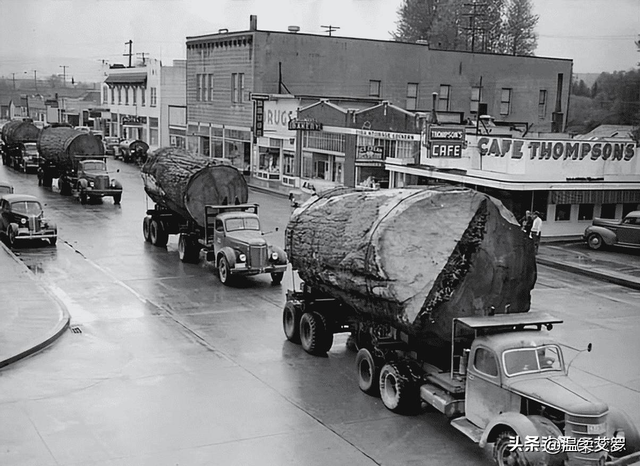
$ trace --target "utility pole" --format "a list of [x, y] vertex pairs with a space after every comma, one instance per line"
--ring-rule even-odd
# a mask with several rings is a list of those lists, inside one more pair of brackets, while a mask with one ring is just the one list
[[145, 55], [149, 55], [148, 53], [144, 52], [139, 52], [141, 53], [136, 53], [137, 56], [141, 56], [142, 60], [142, 64], [145, 65], [146, 61], [145, 59]]
[[336, 27], [331, 25], [325, 26], [326, 25], [321, 25], [321, 27], [327, 29], [325, 32], [328, 32], [328, 35], [331, 36], [333, 31], [340, 29], [340, 27]]
[[60, 65], [61, 68], [63, 68], [63, 87], [66, 87], [66, 68], [68, 68], [68, 66], [66, 65]]
[[476, 27], [476, 17], [484, 17], [485, 15], [484, 11], [478, 12], [476, 8], [480, 7], [484, 9], [487, 5], [486, 3], [481, 3], [474, 0], [470, 3], [465, 3], [464, 6], [470, 8], [472, 12], [461, 15], [469, 17], [469, 27], [463, 28], [471, 32], [471, 52], [475, 52], [475, 41], [476, 31], [479, 30], [484, 31], [484, 29]]
[[131, 68], [132, 66], [132, 42], [133, 44], [132, 40], [128, 40], [130, 41], [125, 42], [125, 45], [129, 45], [129, 53], [127, 54], [123, 54], [123, 56], [128, 56], [129, 58], [128, 67]]
[[15, 91], [16, 86], [15, 85], [15, 73], [12, 73], [12, 76], [13, 88]]

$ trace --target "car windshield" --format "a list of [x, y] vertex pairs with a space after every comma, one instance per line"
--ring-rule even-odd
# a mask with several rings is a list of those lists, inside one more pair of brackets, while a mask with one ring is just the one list
[[35, 201], [17, 201], [10, 204], [13, 212], [18, 214], [30, 216], [39, 216], [42, 212], [42, 208], [39, 202]]
[[555, 345], [546, 345], [537, 347], [513, 349], [504, 351], [502, 356], [505, 374], [508, 376], [512, 376], [529, 373], [548, 371], [564, 371], [564, 366], [561, 352], [559, 347]]
[[96, 161], [98, 162], [85, 162], [84, 165], [84, 169], [88, 171], [106, 171], [106, 168], [103, 162]]
[[260, 227], [259, 222], [257, 218], [230, 218], [225, 221], [225, 225], [228, 232], [240, 230], [254, 230], [259, 231]]

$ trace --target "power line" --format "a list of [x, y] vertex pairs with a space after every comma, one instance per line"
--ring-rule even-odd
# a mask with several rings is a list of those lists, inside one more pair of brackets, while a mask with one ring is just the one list
[[321, 27], [327, 29], [325, 32], [328, 32], [328, 35], [331, 36], [333, 31], [340, 29], [340, 27], [336, 27], [331, 25], [325, 26], [326, 25], [321, 25]]

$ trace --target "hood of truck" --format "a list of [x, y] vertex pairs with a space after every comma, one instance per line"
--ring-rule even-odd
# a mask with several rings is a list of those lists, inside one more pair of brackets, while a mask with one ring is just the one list
[[228, 237], [240, 243], [244, 243], [250, 246], [261, 246], [267, 244], [266, 240], [262, 237], [261, 232], [254, 230], [239, 230], [237, 231], [229, 232]]
[[515, 377], [505, 380], [505, 386], [510, 388], [514, 392], [524, 397], [532, 399], [556, 408], [568, 414], [579, 416], [599, 416], [608, 412], [608, 406], [585, 389], [565, 375], [552, 375], [535, 374]]

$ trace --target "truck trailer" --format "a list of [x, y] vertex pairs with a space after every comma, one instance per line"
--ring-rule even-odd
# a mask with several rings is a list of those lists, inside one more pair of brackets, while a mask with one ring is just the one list
[[[447, 416], [452, 426], [482, 447], [493, 444], [493, 457], [497, 465], [618, 465], [640, 460], [640, 435], [626, 414], [604, 404], [568, 377], [568, 365], [561, 346], [549, 332], [563, 320], [530, 310], [530, 292], [536, 282], [536, 263], [532, 242], [521, 233], [517, 220], [498, 200], [464, 187], [368, 191], [338, 190], [312, 199], [294, 211], [287, 227], [285, 251], [302, 281], [301, 289], [287, 291], [282, 320], [285, 336], [311, 354], [325, 354], [332, 346], [334, 333], [347, 332], [358, 351], [355, 366], [359, 387], [364, 393], [380, 397], [386, 408], [397, 413], [415, 413], [425, 404]], [[523, 447], [526, 440], [539, 439], [538, 445]]]
[[5, 124], [2, 128], [1, 136], [3, 141], [2, 154], [3, 164], [26, 173], [30, 171], [37, 172], [40, 162], [40, 157], [36, 145], [38, 139], [41, 131], [30, 118], [22, 120], [13, 120]]

